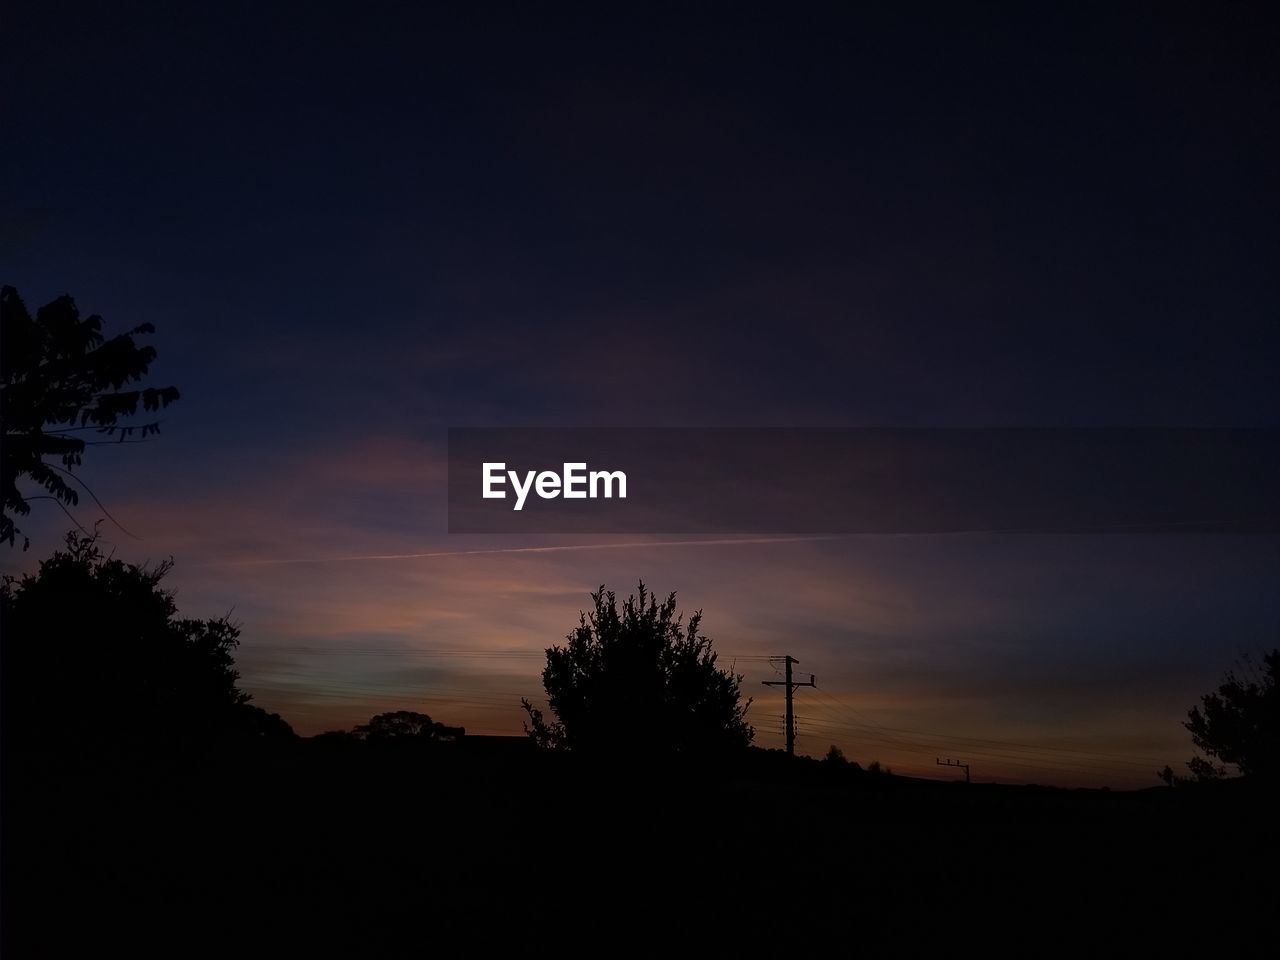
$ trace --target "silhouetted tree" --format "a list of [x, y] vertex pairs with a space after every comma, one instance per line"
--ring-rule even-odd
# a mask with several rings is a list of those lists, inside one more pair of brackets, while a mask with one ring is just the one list
[[178, 617], [173, 595], [160, 587], [173, 562], [168, 561], [151, 568], [104, 557], [94, 537], [68, 533], [66, 548], [41, 563], [37, 574], [6, 579], [0, 590], [0, 669], [2, 724], [6, 747], [63, 753], [118, 748], [129, 750], [196, 747], [230, 739], [290, 736], [287, 723], [248, 704], [250, 696], [238, 689], [232, 653], [239, 641], [239, 628], [225, 618], [201, 620]]
[[835, 766], [842, 766], [847, 764], [848, 762], [843, 751], [837, 745], [830, 745], [823, 761]]
[[352, 732], [359, 739], [370, 741], [451, 741], [459, 739], [465, 735], [465, 729], [461, 727], [451, 727], [434, 721], [428, 715], [411, 711], [396, 711], [376, 715], [366, 724], [356, 726]]
[[[144, 378], [157, 354], [153, 347], [136, 345], [134, 337], [155, 332], [148, 323], [106, 340], [97, 314], [82, 319], [73, 299], [65, 295], [38, 309], [33, 319], [13, 286], [0, 287], [0, 424], [4, 438], [0, 450], [0, 539], [13, 545], [19, 530], [14, 517], [28, 515], [32, 499], [52, 499], [65, 509], [78, 503], [79, 495], [72, 482], [94, 495], [73, 472], [80, 464], [88, 442], [133, 442], [159, 432], [159, 422], [130, 423], [139, 410], [158, 411], [180, 397], [176, 387], [124, 389]], [[39, 496], [23, 496], [17, 484], [24, 476], [49, 493]], [[114, 438], [109, 441], [87, 441], [76, 434], [90, 431]]]
[[694, 613], [685, 624], [677, 612], [674, 592], [661, 604], [640, 582], [638, 596], [629, 596], [620, 609], [614, 593], [601, 588], [592, 594], [593, 610], [581, 614], [579, 626], [566, 637], [566, 645], [548, 648], [542, 680], [555, 720], [549, 721], [525, 699], [522, 703], [528, 715], [527, 732], [541, 746], [596, 753], [715, 752], [746, 748], [755, 734], [745, 717], [750, 701], [742, 703], [741, 677], [717, 668], [711, 640], [700, 634], [701, 612]]
[[[1197, 757], [1187, 762], [1187, 766], [1198, 781], [1218, 779], [1228, 774], [1228, 765], [1234, 766], [1243, 777], [1274, 782], [1280, 774], [1280, 688], [1277, 683], [1280, 666], [1280, 648], [1263, 656], [1261, 669], [1247, 657], [1240, 668], [1251, 673], [1243, 679], [1230, 670], [1216, 691], [1202, 696], [1200, 706], [1192, 708], [1184, 725], [1191, 733], [1194, 744], [1210, 758]], [[1171, 771], [1160, 776], [1170, 783], [1176, 782]]]

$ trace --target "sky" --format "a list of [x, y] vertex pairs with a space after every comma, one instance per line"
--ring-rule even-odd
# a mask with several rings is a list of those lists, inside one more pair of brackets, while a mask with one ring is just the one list
[[[186, 615], [232, 615], [242, 624], [241, 685], [304, 734], [351, 725], [385, 709], [413, 708], [474, 732], [519, 733], [519, 696], [538, 696], [541, 650], [566, 635], [595, 587], [673, 589], [743, 676], [763, 746], [782, 743], [770, 655], [791, 653], [819, 686], [798, 692], [799, 750], [817, 755], [838, 743], [850, 758], [933, 777], [937, 755], [970, 760], [975, 779], [1141, 787], [1192, 753], [1180, 720], [1242, 652], [1275, 647], [1280, 629], [1280, 545], [1270, 536], [956, 536], [793, 538], [466, 536], [445, 533], [446, 428], [461, 426], [1280, 426], [1274, 370], [1280, 357], [1276, 23], [1262, 5], [888, 10], [832, 4], [554, 12], [483, 5], [447, 12], [406, 4], [227, 4], [211, 7], [30, 5], [6, 13], [0, 274], [33, 308], [67, 292], [114, 331], [155, 323], [153, 381], [182, 389], [154, 444], [91, 448], [83, 475], [119, 524], [103, 530], [123, 558], [177, 561], [170, 579]], [[4, 573], [32, 569], [69, 524], [52, 507], [31, 517], [32, 551], [0, 553]]]

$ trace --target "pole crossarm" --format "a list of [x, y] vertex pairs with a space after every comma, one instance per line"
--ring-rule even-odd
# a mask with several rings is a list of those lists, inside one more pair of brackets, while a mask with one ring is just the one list
[[936, 758], [936, 765], [954, 767], [963, 769], [965, 774], [965, 783], [971, 782], [970, 777], [970, 764], [958, 761], [948, 758], [949, 759]]

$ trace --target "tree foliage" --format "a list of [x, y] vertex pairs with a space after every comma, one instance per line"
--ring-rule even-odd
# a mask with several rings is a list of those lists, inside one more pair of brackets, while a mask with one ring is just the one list
[[356, 726], [352, 732], [359, 739], [375, 742], [382, 741], [413, 741], [418, 742], [451, 741], [459, 739], [465, 735], [464, 727], [451, 727], [435, 721], [428, 715], [411, 711], [395, 711], [375, 715], [368, 723]]
[[172, 562], [147, 567], [104, 556], [94, 537], [68, 533], [66, 548], [41, 563], [37, 574], [6, 579], [0, 590], [3, 729], [7, 747], [64, 754], [107, 749], [179, 749], [231, 739], [273, 738], [293, 735], [284, 721], [249, 704], [250, 696], [238, 689], [233, 653], [239, 641], [239, 628], [226, 618], [203, 620], [179, 617], [173, 595], [160, 586]]
[[581, 613], [578, 627], [567, 636], [565, 644], [547, 649], [542, 681], [554, 719], [549, 720], [527, 700], [522, 702], [529, 718], [525, 730], [542, 746], [591, 753], [707, 753], [746, 748], [755, 734], [745, 716], [751, 701], [742, 702], [741, 676], [717, 668], [712, 641], [700, 633], [701, 610], [686, 621], [677, 612], [674, 592], [661, 602], [640, 583], [638, 593], [619, 605], [614, 593], [601, 588], [592, 594], [593, 610]]
[[[131, 422], [139, 412], [156, 412], [180, 398], [176, 387], [130, 388], [145, 378], [156, 355], [154, 347], [137, 345], [134, 337], [155, 332], [149, 323], [108, 339], [103, 334], [100, 316], [81, 317], [73, 299], [65, 295], [38, 309], [32, 318], [14, 287], [0, 288], [0, 414], [4, 442], [0, 452], [0, 538], [12, 545], [19, 531], [15, 517], [29, 515], [31, 499], [52, 499], [65, 509], [79, 503], [78, 486], [89, 492], [75, 473], [90, 442], [136, 442], [159, 432], [159, 422]], [[48, 493], [37, 497], [22, 494], [18, 485], [24, 477]], [[108, 440], [85, 440], [84, 433], [104, 435]]]
[[[1194, 744], [1209, 757], [1194, 757], [1187, 765], [1197, 780], [1212, 780], [1228, 775], [1228, 765], [1235, 767], [1243, 777], [1274, 782], [1280, 774], [1280, 687], [1277, 682], [1280, 671], [1280, 648], [1263, 656], [1261, 667], [1247, 658], [1241, 668], [1244, 678], [1230, 670], [1216, 691], [1202, 696], [1200, 705], [1191, 709], [1184, 725], [1191, 734]], [[1171, 771], [1161, 773], [1162, 778], [1171, 783], [1175, 780]]]

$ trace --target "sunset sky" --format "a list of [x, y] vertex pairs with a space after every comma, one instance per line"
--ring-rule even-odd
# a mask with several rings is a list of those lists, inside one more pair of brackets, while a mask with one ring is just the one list
[[[819, 687], [796, 693], [800, 751], [818, 755], [838, 743], [850, 758], [935, 777], [937, 755], [971, 761], [975, 779], [1144, 787], [1191, 755], [1184, 713], [1241, 653], [1280, 645], [1280, 543], [1272, 536], [891, 536], [723, 538], [447, 535], [445, 430], [452, 426], [1280, 426], [1275, 373], [1280, 357], [1276, 28], [1247, 12], [1220, 11], [1211, 24], [1186, 11], [958, 9], [929, 19], [829, 5], [783, 23], [748, 5], [662, 23], [638, 12], [561, 22], [502, 10], [449, 15], [378, 3], [294, 17], [233, 3], [180, 13], [167, 5], [11, 11], [1, 112], [7, 143], [0, 155], [0, 281], [16, 286], [31, 309], [67, 292], [114, 331], [155, 323], [153, 381], [182, 389], [155, 443], [90, 448], [83, 475], [126, 532], [104, 523], [104, 536], [126, 560], [177, 559], [170, 581], [187, 616], [233, 615], [243, 625], [242, 686], [305, 735], [354, 724], [386, 709], [414, 708], [477, 733], [519, 733], [519, 697], [540, 695], [541, 649], [565, 636], [594, 588], [675, 590], [745, 680], [761, 745], [781, 746], [780, 700], [766, 656], [791, 653]], [[0, 571], [28, 571], [57, 544], [69, 521], [47, 502], [26, 523], [30, 552], [0, 548]], [[90, 524], [101, 512], [85, 501], [75, 515]]]

